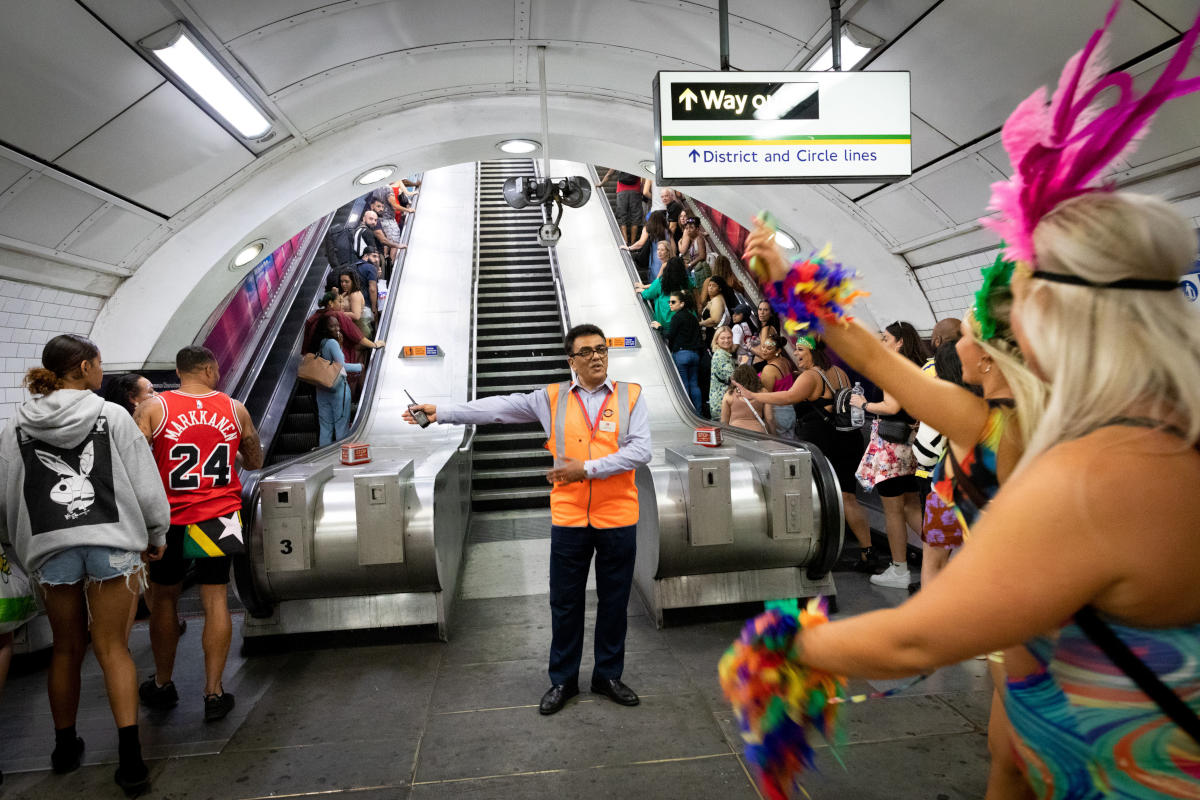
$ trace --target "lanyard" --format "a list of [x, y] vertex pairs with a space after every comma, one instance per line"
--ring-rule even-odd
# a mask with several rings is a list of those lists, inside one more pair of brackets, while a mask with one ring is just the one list
[[572, 391], [581, 409], [585, 423], [588, 427], [590, 435], [590, 439], [594, 440], [596, 433], [598, 427], [606, 405], [609, 398], [613, 393], [609, 390], [600, 406], [596, 416], [595, 423], [590, 420], [584, 403], [578, 392]]

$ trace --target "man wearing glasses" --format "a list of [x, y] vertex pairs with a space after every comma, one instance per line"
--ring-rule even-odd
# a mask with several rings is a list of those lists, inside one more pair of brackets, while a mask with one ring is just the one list
[[531, 392], [479, 399], [468, 403], [415, 405], [403, 414], [405, 420], [415, 424], [411, 410], [423, 410], [431, 422], [461, 424], [539, 422], [549, 437], [547, 447], [556, 458], [546, 477], [553, 486], [551, 493], [550, 601], [552, 616], [552, 640], [549, 663], [550, 688], [543, 696], [538, 709], [543, 716], [558, 712], [578, 691], [578, 675], [583, 647], [585, 588], [593, 553], [596, 559], [597, 617], [594, 635], [595, 662], [590, 689], [628, 707], [640, 703], [637, 694], [622, 682], [627, 608], [635, 562], [638, 501], [633, 472], [651, 460], [651, 447], [648, 413], [638, 384], [612, 381], [608, 376], [608, 350], [603, 332], [596, 325], [582, 324], [570, 329], [564, 343], [574, 380]]

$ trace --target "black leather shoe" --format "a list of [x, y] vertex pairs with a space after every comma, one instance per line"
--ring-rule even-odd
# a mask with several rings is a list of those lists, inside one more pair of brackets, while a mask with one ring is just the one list
[[590, 687], [592, 693], [604, 695], [619, 704], [627, 706], [637, 706], [641, 701], [636, 693], [619, 679], [599, 679], [593, 678]]
[[558, 684], [553, 686], [542, 696], [539, 706], [539, 713], [543, 715], [551, 715], [562, 709], [568, 699], [579, 694], [578, 684]]

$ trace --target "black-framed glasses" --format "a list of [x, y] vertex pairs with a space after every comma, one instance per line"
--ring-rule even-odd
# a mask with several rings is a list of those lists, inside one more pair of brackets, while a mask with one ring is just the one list
[[594, 355], [602, 357], [606, 357], [609, 349], [606, 345], [601, 345], [594, 348], [590, 347], [584, 347], [572, 354], [572, 357], [578, 357], [586, 360], [591, 359]]

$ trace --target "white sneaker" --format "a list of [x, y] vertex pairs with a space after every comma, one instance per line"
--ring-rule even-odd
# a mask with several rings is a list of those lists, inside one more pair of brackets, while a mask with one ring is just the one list
[[870, 582], [875, 585], [891, 588], [906, 589], [910, 586], [910, 572], [906, 565], [899, 568], [894, 562], [884, 572], [870, 577]]

